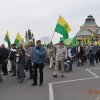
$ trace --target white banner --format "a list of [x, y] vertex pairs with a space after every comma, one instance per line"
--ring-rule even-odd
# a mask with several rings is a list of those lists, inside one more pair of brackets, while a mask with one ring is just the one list
[[42, 37], [40, 38], [41, 42], [50, 42], [51, 41], [51, 37], [47, 37], [49, 36], [45, 37]]

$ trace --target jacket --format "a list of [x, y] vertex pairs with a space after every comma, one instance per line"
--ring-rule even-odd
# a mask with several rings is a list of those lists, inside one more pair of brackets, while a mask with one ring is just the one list
[[0, 48], [0, 65], [2, 62], [2, 58], [3, 54], [2, 56], [3, 52], [3, 51], [1, 47]]
[[25, 64], [25, 50], [22, 48], [18, 49], [17, 48], [16, 55], [16, 61], [17, 63], [21, 63]]
[[79, 57], [83, 57], [84, 53], [83, 47], [82, 46], [78, 46], [80, 47], [80, 51], [78, 53], [78, 47], [76, 48], [77, 56]]
[[67, 51], [66, 47], [62, 46], [59, 46], [55, 49], [57, 50], [56, 53], [56, 61], [65, 61], [63, 60], [67, 59]]
[[33, 47], [32, 52], [32, 63], [41, 64], [43, 64], [45, 60], [46, 55], [46, 51], [44, 47], [42, 46], [38, 47], [37, 49], [37, 47]]
[[9, 54], [9, 50], [6, 48], [0, 48], [0, 63], [4, 63], [8, 58]]

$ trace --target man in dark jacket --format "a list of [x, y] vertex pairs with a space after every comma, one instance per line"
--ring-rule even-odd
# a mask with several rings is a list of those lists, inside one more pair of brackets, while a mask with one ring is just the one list
[[4, 75], [7, 75], [8, 73], [7, 68], [8, 58], [9, 54], [9, 50], [7, 48], [6, 49], [4, 44], [3, 44], [1, 45], [2, 51], [2, 60], [1, 58], [2, 66], [2, 70]]
[[78, 62], [77, 66], [80, 66], [80, 63], [83, 67], [83, 58], [84, 52], [83, 48], [79, 43], [76, 49], [77, 54], [77, 58]]
[[16, 76], [16, 61], [15, 63], [16, 59], [16, 45], [14, 44], [12, 44], [12, 48], [10, 50], [10, 56], [11, 68], [12, 74], [13, 72], [12, 76]]

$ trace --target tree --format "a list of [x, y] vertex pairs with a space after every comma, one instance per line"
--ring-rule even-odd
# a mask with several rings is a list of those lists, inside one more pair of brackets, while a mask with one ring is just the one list
[[29, 41], [31, 39], [33, 39], [33, 34], [29, 28], [28, 31], [28, 37]]
[[31, 38], [32, 39], [33, 39], [33, 43], [35, 39], [33, 38], [34, 36], [34, 34], [30, 31], [32, 30], [28, 29], [25, 34], [25, 40], [27, 44]]
[[27, 40], [28, 37], [27, 30], [25, 34], [25, 39]]

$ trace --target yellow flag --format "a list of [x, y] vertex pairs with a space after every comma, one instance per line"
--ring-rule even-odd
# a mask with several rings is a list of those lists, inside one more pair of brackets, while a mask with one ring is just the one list
[[94, 33], [92, 33], [92, 37], [94, 37]]
[[84, 44], [86, 44], [86, 38], [84, 38]]

